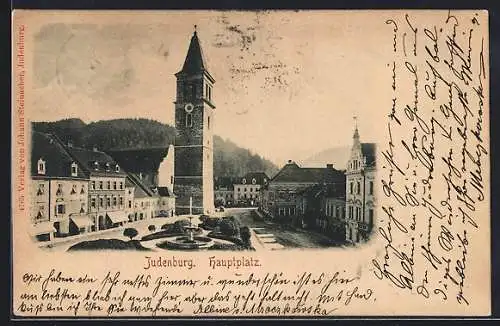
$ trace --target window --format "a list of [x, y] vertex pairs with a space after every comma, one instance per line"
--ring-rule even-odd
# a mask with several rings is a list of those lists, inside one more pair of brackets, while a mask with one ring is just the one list
[[350, 194], [353, 194], [353, 184], [354, 183], [350, 182]]
[[197, 94], [196, 84], [195, 86], [194, 84], [190, 86], [191, 94], [191, 99], [196, 99], [197, 96], [196, 92]]
[[119, 165], [116, 165], [115, 170], [115, 172], [118, 172], [116, 173], [120, 172], [120, 168]]
[[39, 196], [44, 194], [45, 192], [45, 185], [43, 184], [39, 184], [38, 191], [37, 190], [37, 195], [39, 195]]
[[358, 180], [357, 185], [357, 189], [356, 189], [358, 196], [360, 193], [361, 188], [360, 190], [361, 187], [360, 186], [360, 182]]
[[91, 184], [91, 189], [94, 190], [95, 190], [96, 183], [94, 182], [96, 181], [92, 181]]
[[110, 190], [111, 188], [111, 182], [109, 181], [107, 181], [107, 189]]
[[36, 220], [38, 220], [43, 219], [45, 214], [44, 213], [45, 209], [44, 205], [40, 205], [39, 208], [38, 212], [36, 216]]
[[250, 188], [250, 192], [253, 192], [253, 188]]
[[62, 186], [62, 184], [58, 184], [58, 189], [57, 187], [56, 195], [59, 196], [63, 195]]
[[85, 213], [85, 203], [81, 203], [81, 206], [80, 213]]
[[205, 86], [205, 96], [208, 100], [209, 97], [208, 95], [209, 93], [209, 87], [207, 83]]
[[113, 196], [113, 206], [116, 206], [117, 204], [117, 200], [116, 196]]
[[37, 165], [38, 167], [38, 174], [40, 174], [44, 175], [46, 172], [46, 163], [41, 157], [38, 161]]
[[174, 184], [174, 176], [171, 176], [170, 179], [170, 183], [173, 184]]
[[123, 182], [120, 182], [119, 185], [119, 189], [123, 189]]
[[111, 205], [111, 197], [107, 196], [106, 199], [107, 208], [108, 207], [112, 206]]
[[56, 205], [56, 215], [60, 214], [64, 214], [65, 212], [65, 205], [63, 204], [60, 204]]
[[102, 190], [103, 188], [103, 181], [100, 181], [99, 184], [99, 189]]
[[256, 180], [254, 177], [252, 180], [252, 184], [255, 185], [256, 184]]
[[373, 209], [369, 209], [369, 219], [368, 223], [370, 224], [373, 223], [374, 214]]
[[85, 187], [83, 184], [80, 191], [80, 194], [85, 194]]
[[186, 113], [186, 127], [192, 127], [193, 124], [192, 119], [192, 114], [190, 113]]
[[97, 198], [93, 197], [91, 199], [91, 206], [92, 208], [96, 208], [96, 199]]
[[208, 116], [207, 121], [207, 129], [210, 130], [210, 116]]
[[128, 207], [131, 208], [132, 208], [132, 202], [130, 199], [128, 202]]
[[77, 176], [78, 172], [78, 167], [76, 163], [74, 161], [71, 165], [71, 176]]
[[369, 194], [372, 195], [373, 195], [373, 185], [374, 187], [373, 181], [370, 181], [369, 184]]
[[115, 180], [113, 183], [113, 189], [116, 190], [117, 188], [117, 183]]
[[245, 186], [244, 191], [245, 192], [247, 192], [247, 188]]
[[353, 219], [353, 207], [351, 206], [349, 206], [349, 210], [348, 211], [349, 215], [349, 219]]
[[104, 201], [103, 197], [100, 197], [99, 200], [99, 205], [100, 207], [104, 207]]
[[75, 183], [72, 187], [72, 189], [70, 193], [70, 194], [74, 195], [72, 194], [76, 194], [76, 186]]

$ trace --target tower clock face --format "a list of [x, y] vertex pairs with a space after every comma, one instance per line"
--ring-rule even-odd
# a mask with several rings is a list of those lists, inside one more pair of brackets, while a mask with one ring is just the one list
[[191, 113], [192, 112], [194, 107], [193, 104], [189, 103], [187, 103], [184, 108], [187, 113]]

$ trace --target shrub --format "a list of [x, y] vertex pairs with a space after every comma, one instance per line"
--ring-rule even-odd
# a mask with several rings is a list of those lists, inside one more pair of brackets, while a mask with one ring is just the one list
[[138, 235], [138, 231], [134, 228], [126, 228], [123, 233], [123, 234], [125, 237], [129, 237], [130, 239], [131, 240]]
[[218, 226], [221, 233], [228, 236], [237, 236], [238, 234], [239, 229], [235, 222], [229, 219], [225, 219], [221, 220]]
[[182, 219], [184, 220], [179, 220], [175, 222], [174, 221], [173, 228], [173, 232], [185, 233], [185, 227], [190, 225], [190, 221], [186, 219]]
[[240, 228], [240, 235], [241, 239], [246, 245], [250, 245], [250, 241], [251, 235], [250, 229], [246, 226]]
[[155, 225], [149, 225], [148, 227], [148, 231], [153, 232], [157, 229], [156, 228]]

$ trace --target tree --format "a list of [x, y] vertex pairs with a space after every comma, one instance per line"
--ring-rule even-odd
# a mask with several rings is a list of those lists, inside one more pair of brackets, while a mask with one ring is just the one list
[[242, 240], [247, 246], [250, 245], [251, 232], [250, 231], [249, 227], [245, 226], [240, 228], [240, 236]]
[[123, 234], [125, 237], [129, 237], [130, 239], [131, 240], [138, 235], [138, 231], [134, 228], [126, 228], [123, 233]]

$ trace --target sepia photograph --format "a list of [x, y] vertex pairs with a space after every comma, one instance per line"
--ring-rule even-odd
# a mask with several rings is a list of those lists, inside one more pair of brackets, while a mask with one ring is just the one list
[[[34, 69], [36, 121], [32, 121], [30, 204], [33, 239], [45, 250], [272, 250], [302, 248], [347, 248], [369, 240], [375, 217], [376, 146], [366, 110], [355, 98], [339, 107], [331, 98], [340, 98], [343, 90], [331, 86], [342, 82], [339, 66], [350, 65], [345, 59], [348, 48], [339, 53], [333, 51], [349, 41], [344, 35], [328, 43], [315, 44], [307, 38], [307, 31], [323, 22], [293, 27], [293, 22], [283, 15], [278, 21], [269, 12], [258, 12], [242, 14], [211, 13], [198, 20], [196, 13], [185, 20], [174, 14], [168, 23], [151, 25], [121, 24], [108, 25], [48, 23], [35, 35]], [[314, 58], [318, 49], [334, 53], [319, 62]], [[267, 25], [280, 23], [283, 34]], [[347, 31], [354, 36], [359, 31]], [[332, 101], [327, 107], [320, 104]]]
[[486, 316], [491, 314], [491, 248], [489, 104], [489, 12], [481, 10], [220, 10], [92, 11], [18, 10], [13, 14], [12, 165], [12, 316], [19, 318], [213, 318], [379, 316]]

